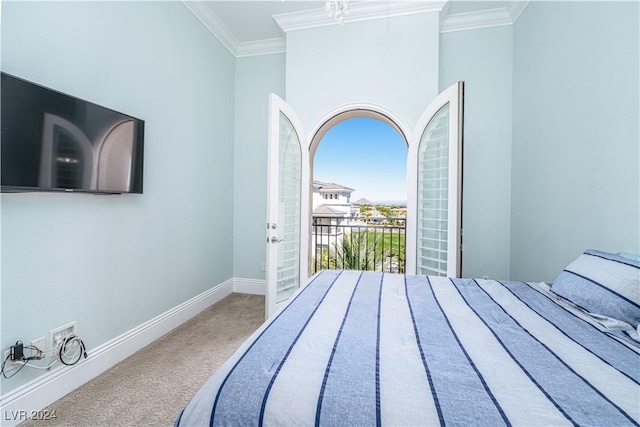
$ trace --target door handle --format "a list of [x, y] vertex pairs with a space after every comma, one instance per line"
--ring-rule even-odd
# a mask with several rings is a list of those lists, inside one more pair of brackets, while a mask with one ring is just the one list
[[271, 243], [277, 243], [282, 242], [285, 240], [283, 239], [278, 239], [278, 238], [274, 236], [275, 237], [271, 237]]

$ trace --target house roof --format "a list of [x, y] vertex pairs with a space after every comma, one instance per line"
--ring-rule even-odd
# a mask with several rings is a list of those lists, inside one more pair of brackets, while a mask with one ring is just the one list
[[313, 180], [313, 187], [318, 189], [321, 192], [348, 192], [350, 193], [356, 190], [339, 184], [333, 183], [329, 183]]
[[326, 205], [323, 204], [318, 206], [313, 210], [313, 215], [318, 216], [327, 216], [344, 217], [346, 212], [338, 210]]

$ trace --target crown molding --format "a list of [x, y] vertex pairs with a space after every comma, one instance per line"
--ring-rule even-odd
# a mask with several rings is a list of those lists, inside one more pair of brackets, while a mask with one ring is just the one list
[[[505, 7], [488, 10], [464, 13], [450, 14], [451, 0], [421, 1], [361, 1], [350, 4], [349, 13], [345, 19], [345, 25], [349, 23], [439, 11], [441, 33], [513, 25], [517, 20], [530, 1], [512, 1]], [[277, 38], [247, 42], [239, 42], [211, 9], [205, 1], [193, 0], [181, 0], [185, 6], [235, 57], [244, 57], [285, 52], [286, 43], [284, 38]], [[329, 17], [323, 8], [277, 15], [272, 17], [284, 32], [334, 25], [339, 25], [334, 19]]]
[[440, 30], [441, 33], [486, 28], [509, 25], [513, 23], [510, 15], [506, 8], [498, 8], [489, 10], [454, 14], [447, 16], [441, 19]]
[[[439, 0], [426, 2], [406, 1], [380, 2], [381, 1], [366, 1], [351, 3], [349, 7], [349, 12], [344, 21], [345, 24], [356, 22], [424, 13], [431, 12], [440, 12], [446, 3], [446, 0]], [[327, 16], [327, 12], [322, 8], [305, 11], [274, 15], [274, 19], [284, 32], [334, 25], [339, 25], [336, 20]]]
[[285, 48], [286, 46], [284, 38], [275, 38], [269, 39], [248, 42], [240, 42], [235, 53], [235, 57], [244, 57], [262, 55], [268, 54], [285, 53]]
[[511, 2], [507, 8], [511, 16], [512, 20], [514, 24], [520, 16], [521, 14], [528, 5], [530, 2], [530, 0], [525, 0], [527, 1], [521, 1]]
[[513, 25], [530, 1], [511, 2], [507, 7], [464, 13], [452, 14], [446, 14], [441, 17], [440, 32], [443, 33], [495, 27]]
[[209, 31], [236, 57], [240, 44], [239, 42], [222, 22], [214, 12], [210, 9], [205, 1], [191, 0], [182, 0], [182, 2]]

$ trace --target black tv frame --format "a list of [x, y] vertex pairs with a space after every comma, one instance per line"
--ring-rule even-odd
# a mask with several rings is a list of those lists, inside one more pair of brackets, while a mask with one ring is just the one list
[[[83, 99], [47, 87], [1, 71], [2, 84], [0, 117], [1, 125], [0, 156], [2, 160], [0, 189], [1, 193], [32, 192], [52, 192], [102, 194], [120, 194], [124, 193], [143, 194], [144, 146], [145, 121], [135, 117]], [[79, 115], [86, 114], [87, 121], [98, 116], [108, 117], [110, 122], [79, 123], [80, 126], [104, 129], [110, 125], [123, 125], [132, 135], [130, 154], [129, 188], [98, 188], [96, 183], [98, 172], [93, 169], [98, 169], [97, 163], [104, 164], [95, 158], [95, 139], [86, 139], [94, 153], [91, 170], [95, 180], [89, 186], [82, 180], [82, 186], [41, 185], [48, 180], [42, 178], [42, 165], [38, 173], [37, 182], [33, 182], [33, 175], [16, 178], [21, 172], [13, 173], [18, 168], [16, 163], [22, 155], [22, 161], [33, 169], [35, 164], [47, 164], [43, 159], [43, 133], [46, 120], [44, 116], [53, 116], [56, 121], [63, 122], [74, 117], [65, 117], [65, 108], [73, 110]], [[21, 85], [26, 89], [25, 96], [38, 94], [45, 105], [26, 110], [29, 100], [18, 99], [15, 88]], [[19, 114], [11, 111], [17, 103], [24, 109], [25, 116], [39, 114], [37, 129], [30, 124], [36, 120], [22, 119]], [[22, 120], [27, 127], [23, 132], [16, 130], [16, 123]], [[104, 144], [97, 148], [99, 159]], [[20, 144], [30, 145], [21, 152]], [[28, 136], [19, 141], [11, 140], [23, 137], [22, 133]], [[13, 87], [6, 86], [5, 81], [9, 81]], [[34, 144], [41, 144], [36, 150]], [[39, 141], [33, 140], [40, 137]]]

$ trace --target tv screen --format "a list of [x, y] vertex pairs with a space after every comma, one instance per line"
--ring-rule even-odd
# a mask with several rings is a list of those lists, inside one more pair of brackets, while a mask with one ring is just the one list
[[143, 165], [144, 121], [80, 99], [43, 87], [2, 72], [1, 77], [1, 152], [1, 184], [3, 192], [30, 191], [78, 191], [96, 193], [143, 193]]

